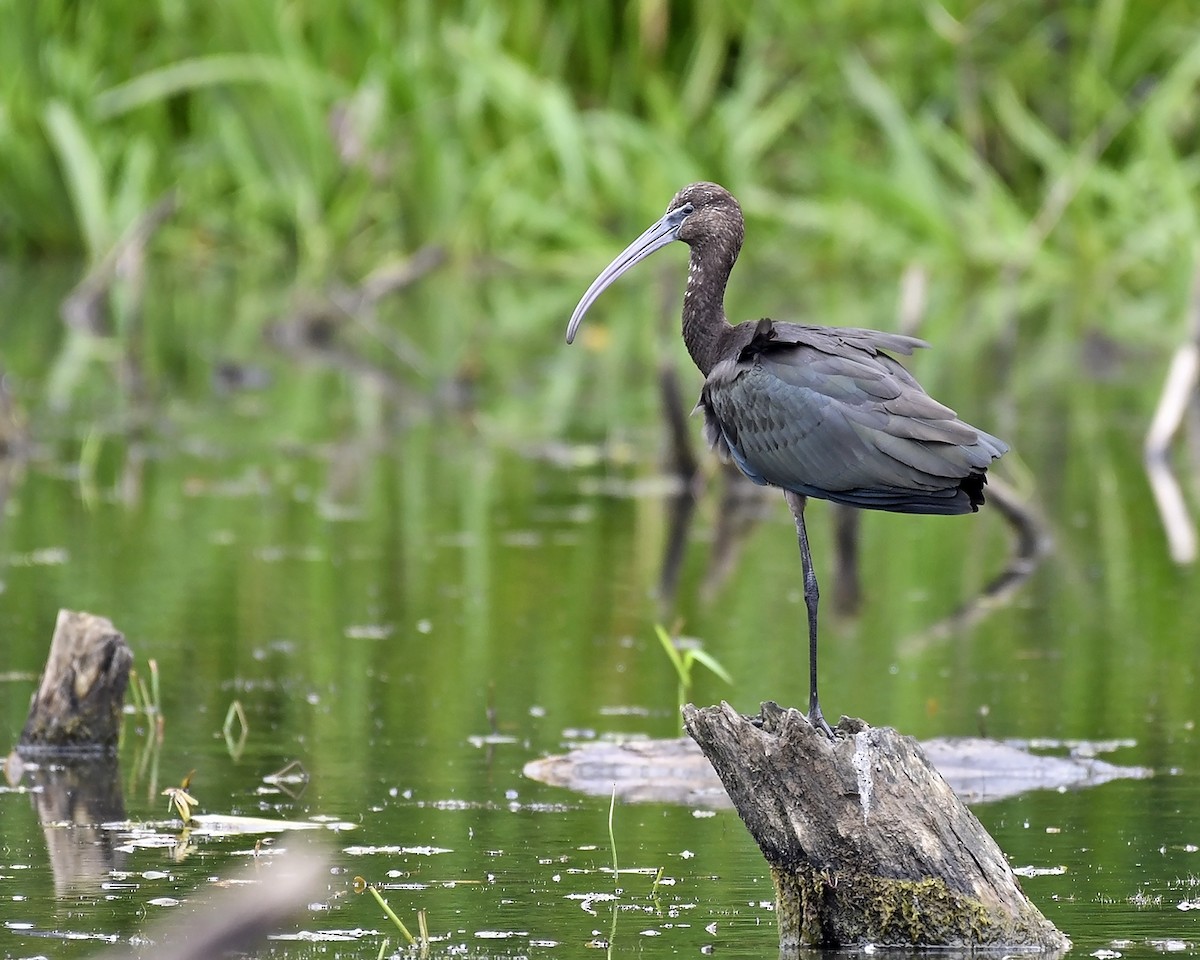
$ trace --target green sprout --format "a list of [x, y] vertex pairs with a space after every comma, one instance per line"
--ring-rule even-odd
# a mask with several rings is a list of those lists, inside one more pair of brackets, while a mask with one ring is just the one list
[[380, 893], [374, 885], [369, 883], [360, 876], [355, 876], [353, 882], [355, 893], [370, 892], [386, 915], [398, 929], [409, 945], [416, 945], [417, 941]]
[[696, 645], [682, 645], [670, 636], [666, 629], [660, 625], [656, 625], [655, 630], [663, 649], [672, 663], [677, 675], [677, 704], [680, 710], [691, 698], [694, 666], [698, 663], [729, 684], [733, 683], [732, 678], [716, 658]]
[[140, 714], [153, 723], [155, 735], [161, 741], [164, 723], [162, 714], [158, 665], [156, 659], [149, 659], [148, 670], [150, 677], [150, 684], [134, 669], [130, 671], [129, 693], [132, 701], [135, 715]]
[[614, 880], [614, 885], [616, 885], [619, 875], [617, 852], [614, 830], [614, 816], [616, 796], [616, 786], [614, 783], [612, 794], [610, 800], [610, 805], [608, 815], [608, 833], [612, 858], [612, 869]]

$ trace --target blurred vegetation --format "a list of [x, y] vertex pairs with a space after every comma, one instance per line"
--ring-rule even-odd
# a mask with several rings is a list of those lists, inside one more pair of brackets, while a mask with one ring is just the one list
[[[180, 205], [151, 244], [155, 256], [211, 276], [233, 265], [312, 286], [364, 276], [384, 261], [433, 243], [447, 248], [458, 275], [524, 277], [513, 288], [496, 285], [455, 318], [456, 333], [430, 333], [428, 368], [447, 376], [520, 368], [532, 343], [538, 357], [555, 345], [547, 332], [570, 307], [561, 289], [548, 301], [530, 290], [552, 277], [573, 289], [692, 178], [721, 180], [741, 198], [751, 221], [754, 277], [787, 277], [787, 292], [757, 307], [791, 317], [819, 308], [828, 322], [889, 325], [898, 278], [911, 263], [927, 269], [934, 290], [926, 333], [964, 356], [993, 351], [997, 375], [1027, 395], [1062, 375], [1062, 349], [1098, 336], [1100, 347], [1150, 343], [1164, 351], [1176, 341], [1196, 256], [1200, 78], [1200, 12], [1191, 1], [1084, 0], [897, 4], [881, 0], [552, 3], [541, 0], [320, 4], [253, 0], [220, 9], [168, 0], [150, 4], [0, 0], [0, 248], [14, 260], [69, 256], [97, 263], [137, 218], [170, 192]], [[618, 333], [591, 389], [618, 393], [629, 357], [652, 357], [658, 338], [632, 329]], [[147, 338], [137, 350], [152, 374], [179, 364], [190, 344], [116, 318], [118, 336]], [[269, 310], [206, 319], [208, 338], [226, 352], [256, 341]], [[560, 407], [580, 407], [579, 359], [547, 388]], [[78, 355], [55, 371], [57, 389], [67, 395], [80, 381]]]
[[1143, 290], [1164, 268], [1190, 262], [1195, 208], [1200, 12], [1187, 0], [1146, 4], [1101, 0], [896, 4], [883, 0], [666, 2], [555, 4], [543, 0], [317, 4], [249, 0], [225, 11], [169, 0], [151, 4], [4, 0], [0, 102], [0, 236], [10, 254], [99, 253], [164, 190], [178, 188], [186, 211], [171, 227], [171, 250], [193, 257], [238, 251], [294, 261], [318, 276], [336, 263], [370, 266], [382, 253], [438, 240], [519, 260], [594, 244], [609, 248], [614, 217], [626, 228], [639, 224], [689, 178], [719, 179], [745, 200], [752, 216], [812, 231], [823, 257], [891, 269], [919, 255], [970, 274], [1012, 265], [1095, 292], [1091, 281]]
[[[549, 749], [564, 726], [596, 724], [596, 704], [658, 704], [673, 675], [648, 638], [663, 538], [661, 501], [628, 493], [658, 473], [654, 443], [623, 443], [623, 431], [660, 429], [654, 365], [671, 351], [685, 365], [676, 330], [683, 252], [663, 253], [661, 311], [650, 268], [608, 292], [573, 350], [561, 338], [571, 307], [595, 272], [694, 178], [720, 180], [741, 199], [750, 224], [747, 253], [733, 280], [730, 312], [891, 328], [900, 276], [917, 264], [930, 279], [923, 331], [937, 348], [912, 359], [927, 387], [1014, 446], [996, 470], [1036, 493], [1056, 525], [1061, 561], [1040, 571], [1026, 604], [1006, 608], [979, 628], [980, 642], [918, 646], [886, 671], [896, 637], [918, 636], [995, 566], [1004, 533], [994, 511], [952, 528], [869, 514], [864, 575], [874, 598], [858, 622], [829, 625], [830, 697], [924, 733], [973, 730], [982, 704], [1003, 732], [1121, 737], [1145, 716], [1172, 732], [1194, 713], [1195, 572], [1175, 570], [1160, 547], [1137, 450], [1169, 352], [1181, 338], [1200, 231], [1200, 9], [1193, 0], [1009, 0], [897, 3], [892, 0], [358, 1], [352, 3], [0, 0], [0, 399], [37, 411], [43, 466], [4, 524], [3, 631], [38, 664], [50, 608], [121, 609], [119, 624], [164, 663], [175, 748], [210, 737], [244, 676], [259, 684], [257, 731], [280, 717], [305, 733], [314, 768], [342, 770], [349, 809], [364, 809], [395, 757], [362, 704], [378, 704], [389, 729], [433, 732], [403, 776], [449, 790], [459, 776], [443, 751], [484, 728], [482, 690], [495, 680], [502, 717], [527, 718], [534, 703], [553, 721], [519, 720]], [[710, 607], [694, 562], [679, 591], [689, 626], [737, 677], [740, 702], [803, 696], [805, 676], [790, 669], [799, 621], [794, 539], [773, 528]], [[334, 328], [338, 350], [282, 363], [262, 339], [283, 318], [430, 244], [446, 248], [448, 264], [372, 314]], [[52, 316], [66, 293], [168, 194], [179, 205], [151, 240], [143, 293], [120, 274], [104, 327], [74, 330]], [[345, 643], [351, 625], [399, 624], [395, 644]], [[428, 402], [480, 414], [437, 424], [407, 422]], [[602, 450], [533, 445], [566, 430], [608, 441]], [[1096, 813], [1137, 820], [1156, 808], [1104, 806]], [[47, 563], [37, 549], [70, 542], [69, 563]], [[24, 696], [6, 704], [8, 726], [19, 730]], [[45, 428], [46, 411], [64, 414], [66, 437]], [[1028, 674], [1011, 683], [1014, 640]], [[399, 444], [379, 435], [398, 421], [409, 427]], [[477, 712], [450, 709], [473, 690]], [[726, 694], [709, 676], [698, 698]], [[315, 683], [322, 705], [295, 694]]]

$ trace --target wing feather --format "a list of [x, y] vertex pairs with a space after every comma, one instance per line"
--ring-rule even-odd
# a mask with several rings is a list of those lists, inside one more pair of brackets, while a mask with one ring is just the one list
[[[761, 321], [736, 358], [718, 362], [707, 377], [698, 407], [705, 413], [705, 436], [719, 452], [727, 453], [750, 478], [805, 494], [876, 509], [941, 513], [966, 512], [976, 507], [987, 465], [1008, 449], [1001, 441], [959, 420], [954, 411], [928, 396], [907, 370], [882, 350], [905, 353], [925, 344], [914, 338], [868, 330], [812, 327]], [[977, 495], [970, 495], [962, 488], [974, 479]]]

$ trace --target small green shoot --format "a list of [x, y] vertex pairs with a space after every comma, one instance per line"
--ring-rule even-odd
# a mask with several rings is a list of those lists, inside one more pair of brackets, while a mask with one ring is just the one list
[[130, 681], [128, 687], [128, 691], [132, 704], [133, 712], [136, 714], [144, 712], [145, 706], [145, 700], [142, 693], [142, 684], [136, 669], [131, 669], [130, 674]]
[[664, 874], [665, 868], [660, 866], [654, 879], [650, 893], [651, 898], [657, 900], [658, 890]]
[[161, 725], [161, 700], [158, 668], [156, 659], [150, 658], [148, 662], [150, 677], [151, 695], [150, 704], [156, 716], [160, 718], [159, 722]]
[[663, 914], [663, 906], [659, 895], [660, 891], [660, 885], [664, 876], [665, 868], [660, 866], [657, 871], [649, 895], [650, 899], [654, 906], [655, 913], [661, 917]]
[[[616, 797], [616, 784], [614, 783], [610, 801], [608, 816], [608, 832], [612, 862], [612, 869], [614, 888], [614, 894], [621, 894], [619, 883], [619, 869], [614, 828], [614, 817]], [[615, 895], [612, 902], [612, 921], [608, 939], [604, 944], [607, 956], [611, 958], [616, 935], [617, 923], [618, 900]]]
[[369, 884], [362, 876], [356, 876], [353, 881], [355, 893], [370, 892], [386, 915], [398, 929], [409, 945], [417, 945], [417, 940], [412, 935], [404, 924], [395, 913], [373, 884]]
[[129, 692], [135, 715], [140, 714], [153, 724], [155, 737], [160, 742], [163, 736], [164, 722], [161, 706], [158, 668], [156, 659], [149, 659], [148, 670], [150, 677], [149, 686], [142, 675], [135, 669], [130, 672]]
[[617, 852], [614, 829], [614, 817], [616, 794], [616, 785], [614, 782], [610, 803], [608, 818], [608, 834], [610, 842], [610, 848], [612, 859], [612, 870], [614, 881], [614, 887], [619, 890], [618, 884], [619, 874]]
[[662, 647], [670, 660], [677, 674], [677, 704], [680, 710], [691, 699], [694, 666], [698, 663], [729, 684], [733, 683], [732, 678], [718, 660], [698, 646], [689, 646], [682, 648], [670, 635], [664, 627], [656, 624], [655, 630]]

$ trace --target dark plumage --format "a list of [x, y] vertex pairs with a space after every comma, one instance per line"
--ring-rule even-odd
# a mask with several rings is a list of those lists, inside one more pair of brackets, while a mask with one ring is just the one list
[[956, 514], [975, 511], [982, 502], [987, 465], [1006, 450], [1004, 443], [958, 420], [953, 411], [929, 397], [911, 375], [882, 349], [904, 354], [926, 344], [913, 338], [867, 330], [826, 328], [762, 321], [733, 328], [748, 343], [712, 368], [702, 390], [699, 407], [705, 414], [705, 437], [714, 448], [731, 458], [754, 481], [853, 506], [907, 513]]
[[566, 339], [571, 342], [584, 315], [601, 291], [632, 266], [675, 239], [689, 244], [691, 251], [682, 322], [684, 342], [705, 380], [697, 410], [704, 412], [706, 440], [722, 455], [730, 457], [753, 482], [781, 487], [793, 512], [801, 551], [810, 639], [810, 721], [830, 733], [817, 699], [816, 662], [818, 588], [803, 520], [804, 498], [812, 496], [858, 507], [904, 513], [952, 515], [976, 511], [983, 502], [987, 467], [1009, 448], [1000, 440], [958, 419], [954, 411], [933, 399], [890, 353], [906, 355], [927, 343], [911, 337], [865, 329], [827, 327], [762, 320], [730, 325], [724, 311], [724, 291], [744, 237], [743, 215], [733, 195], [714, 183], [695, 183], [678, 192], [664, 216], [616, 258], [593, 283], [573, 312]]

